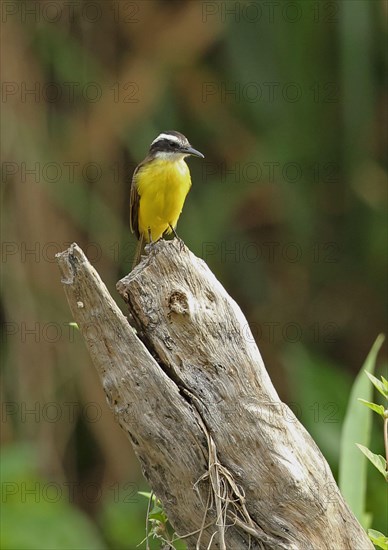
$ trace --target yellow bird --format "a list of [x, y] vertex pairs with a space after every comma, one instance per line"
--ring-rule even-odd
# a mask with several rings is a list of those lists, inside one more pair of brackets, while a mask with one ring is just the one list
[[151, 144], [148, 155], [135, 169], [132, 180], [130, 196], [130, 223], [131, 231], [135, 233], [139, 241], [133, 265], [134, 267], [140, 260], [145, 244], [156, 241], [164, 235], [173, 232], [177, 238], [175, 229], [191, 184], [190, 171], [185, 161], [185, 157], [192, 155], [204, 158], [204, 155], [192, 147], [184, 135], [176, 131], [164, 131]]

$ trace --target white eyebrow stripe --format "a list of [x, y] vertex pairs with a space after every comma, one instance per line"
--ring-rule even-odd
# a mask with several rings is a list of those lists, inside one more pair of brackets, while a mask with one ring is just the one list
[[152, 145], [159, 141], [166, 139], [170, 141], [173, 141], [178, 143], [180, 142], [179, 138], [173, 135], [169, 134], [162, 133], [150, 144]]

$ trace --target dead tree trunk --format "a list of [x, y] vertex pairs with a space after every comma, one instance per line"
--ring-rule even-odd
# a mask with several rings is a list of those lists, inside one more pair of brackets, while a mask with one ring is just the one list
[[247, 322], [237, 304], [233, 301], [202, 260], [197, 258], [186, 248], [180, 250], [175, 241], [161, 241], [153, 245], [148, 257], [116, 286], [128, 305], [132, 328], [79, 247], [75, 244], [58, 256], [65, 292], [75, 320], [78, 324], [99, 374], [109, 402], [122, 428], [127, 432], [149, 483], [162, 502], [172, 524], [179, 535], [184, 536], [189, 548], [341, 550], [372, 549], [372, 544], [342, 498], [328, 465], [313, 440], [286, 405], [281, 402], [269, 378]]

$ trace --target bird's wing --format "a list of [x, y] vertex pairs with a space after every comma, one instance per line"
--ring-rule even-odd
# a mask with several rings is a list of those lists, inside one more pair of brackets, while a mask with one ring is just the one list
[[140, 197], [138, 193], [136, 180], [136, 176], [143, 165], [144, 161], [138, 165], [135, 170], [132, 177], [131, 187], [130, 194], [130, 228], [133, 234], [134, 232], [137, 238], [140, 239], [140, 234], [138, 224], [138, 217]]

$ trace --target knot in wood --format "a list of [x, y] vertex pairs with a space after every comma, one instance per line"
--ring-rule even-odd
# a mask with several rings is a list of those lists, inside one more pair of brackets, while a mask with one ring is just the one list
[[176, 290], [171, 293], [168, 304], [170, 313], [175, 313], [179, 315], [186, 315], [190, 313], [189, 302], [187, 294], [182, 291]]

